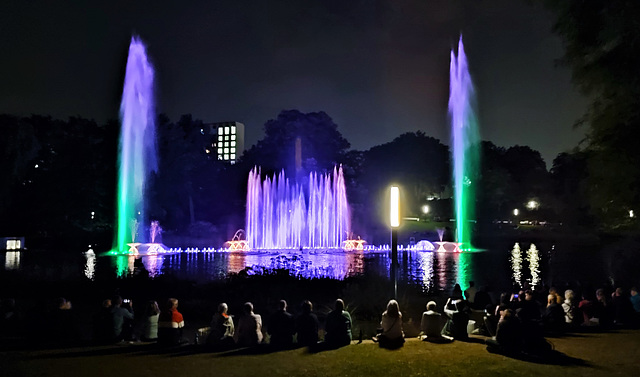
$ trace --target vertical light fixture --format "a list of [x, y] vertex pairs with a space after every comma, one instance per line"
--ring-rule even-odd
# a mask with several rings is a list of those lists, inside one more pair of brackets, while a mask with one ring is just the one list
[[396, 186], [392, 186], [390, 190], [390, 215], [391, 237], [392, 264], [391, 269], [391, 276], [394, 283], [394, 298], [397, 298], [397, 290], [398, 250], [398, 228], [400, 224], [399, 195], [399, 188]]

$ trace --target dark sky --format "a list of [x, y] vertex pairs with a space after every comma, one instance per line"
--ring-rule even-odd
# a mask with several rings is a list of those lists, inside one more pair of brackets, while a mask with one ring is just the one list
[[389, 141], [405, 132], [420, 130], [448, 144], [447, 114], [449, 53], [462, 32], [471, 71], [476, 87], [481, 137], [500, 146], [528, 145], [541, 152], [549, 168], [554, 156], [577, 145], [584, 135], [584, 129], [573, 130], [572, 123], [583, 113], [586, 101], [571, 87], [569, 70], [554, 65], [563, 52], [560, 40], [551, 33], [552, 14], [519, 0], [254, 0], [160, 1], [37, 1], [23, 0], [6, 2], [0, 14], [0, 112], [20, 115], [47, 114], [64, 119], [74, 114], [102, 121], [117, 117], [127, 51], [132, 33], [138, 33], [148, 46], [148, 52], [156, 69], [158, 109], [176, 121], [181, 114], [190, 113], [206, 122], [234, 120], [245, 123], [247, 146], [263, 137], [262, 125], [284, 109], [328, 112], [355, 149], [364, 149]]

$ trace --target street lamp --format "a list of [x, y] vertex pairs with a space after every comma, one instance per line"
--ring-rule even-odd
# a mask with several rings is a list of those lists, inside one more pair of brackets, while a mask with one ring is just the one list
[[519, 212], [519, 211], [518, 209], [514, 209], [513, 211], [513, 215], [516, 216], [518, 216]]
[[423, 205], [422, 207], [422, 211], [425, 215], [429, 213], [430, 209], [428, 205]]
[[396, 186], [392, 186], [390, 190], [390, 215], [391, 237], [392, 264], [391, 269], [391, 276], [394, 283], [394, 298], [397, 298], [397, 280], [398, 258], [398, 229], [400, 220], [399, 207], [399, 188]]

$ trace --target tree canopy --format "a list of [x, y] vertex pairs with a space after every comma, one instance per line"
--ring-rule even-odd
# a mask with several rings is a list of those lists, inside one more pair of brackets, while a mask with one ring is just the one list
[[640, 2], [624, 0], [543, 0], [544, 4], [556, 14], [554, 30], [564, 41], [565, 52], [560, 62], [571, 68], [574, 83], [591, 100], [588, 110], [577, 123], [588, 126], [586, 149], [588, 149], [589, 195], [594, 214], [609, 228], [625, 224], [629, 219], [629, 210], [640, 208], [640, 169], [640, 138], [635, 136], [640, 125], [640, 30]]

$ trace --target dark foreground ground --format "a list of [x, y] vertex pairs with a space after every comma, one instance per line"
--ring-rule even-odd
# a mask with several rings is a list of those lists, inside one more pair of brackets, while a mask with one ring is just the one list
[[197, 346], [187, 346], [171, 349], [159, 349], [151, 345], [143, 344], [40, 350], [13, 350], [5, 348], [0, 354], [0, 376], [151, 376], [155, 377], [174, 376], [263, 376], [284, 375], [317, 376], [485, 376], [625, 376], [637, 376], [640, 364], [640, 330], [620, 330], [607, 333], [582, 333], [548, 340], [555, 346], [555, 356], [547, 360], [533, 359], [517, 359], [487, 352], [481, 338], [474, 338], [469, 343], [434, 344], [409, 338], [404, 347], [398, 350], [386, 350], [369, 341], [330, 351], [311, 353], [304, 349], [270, 352], [266, 349], [238, 350], [222, 353], [205, 352]]

